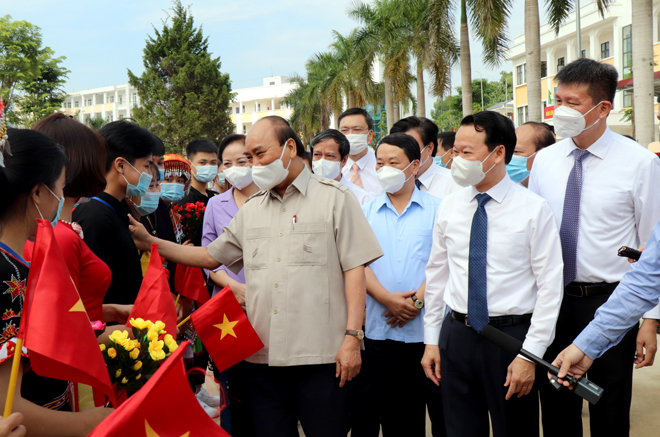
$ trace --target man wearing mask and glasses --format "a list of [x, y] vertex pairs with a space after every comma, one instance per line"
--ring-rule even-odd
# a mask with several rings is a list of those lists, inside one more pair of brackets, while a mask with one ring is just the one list
[[558, 231], [548, 202], [512, 181], [507, 175], [506, 164], [511, 159], [516, 143], [515, 129], [511, 120], [497, 112], [485, 111], [464, 118], [456, 136], [455, 147], [456, 151], [451, 170], [454, 180], [465, 188], [444, 198], [436, 214], [431, 254], [426, 269], [424, 332], [425, 352], [421, 363], [428, 378], [441, 387], [447, 436], [455, 437], [488, 435], [491, 423], [494, 437], [526, 437], [538, 434], [538, 399], [535, 384], [535, 365], [523, 358], [512, 356], [479, 335], [485, 325], [490, 325], [522, 341], [525, 349], [541, 357], [552, 341], [561, 298], [562, 264]]
[[342, 169], [342, 174], [347, 180], [365, 190], [373, 198], [377, 197], [383, 194], [384, 192], [376, 175], [376, 160], [374, 151], [369, 146], [373, 138], [373, 119], [367, 111], [361, 108], [349, 108], [340, 115], [338, 120], [340, 132], [346, 136], [350, 144], [349, 159]]
[[218, 238], [206, 247], [181, 246], [152, 237], [138, 222], [132, 221], [131, 230], [140, 248], [148, 248], [152, 242], [159, 244], [159, 253], [170, 261], [213, 270], [224, 264], [236, 274], [245, 265], [247, 316], [266, 347], [247, 359], [248, 388], [257, 436], [296, 435], [299, 419], [306, 436], [346, 436], [349, 430], [348, 389], [345, 384], [360, 372], [360, 341], [365, 337], [362, 328], [366, 296], [365, 266], [382, 256], [383, 252], [353, 193], [344, 186], [333, 180], [312, 175], [300, 158], [305, 148], [287, 121], [278, 116], [268, 116], [258, 121], [246, 137], [246, 148], [252, 159], [252, 179], [262, 191], [250, 198]]
[[512, 181], [527, 187], [529, 180], [529, 176], [535, 157], [539, 151], [548, 146], [555, 143], [555, 138], [552, 132], [546, 124], [535, 122], [527, 122], [516, 129], [517, 142], [511, 162], [507, 166], [507, 172]]
[[[660, 216], [660, 198], [656, 191], [660, 183], [660, 162], [653, 153], [608, 129], [606, 120], [612, 108], [617, 88], [618, 73], [614, 67], [584, 58], [570, 63], [557, 74], [556, 105], [554, 116], [555, 133], [564, 140], [536, 155], [529, 182], [529, 189], [547, 200], [552, 208], [560, 234], [564, 267], [564, 296], [557, 324], [557, 334], [545, 357], [550, 363], [591, 322], [597, 309], [606, 302], [625, 273], [630, 270], [630, 263], [616, 254], [621, 246], [639, 247], [645, 245]], [[659, 315], [657, 307], [647, 313], [641, 326], [630, 330], [620, 344], [608, 351], [594, 363], [586, 376], [603, 387], [604, 393], [598, 404], [589, 406], [592, 436], [629, 436], [633, 364], [638, 368], [652, 365], [656, 349], [656, 328]], [[582, 436], [582, 400], [567, 390], [556, 391], [546, 384], [541, 384], [541, 399], [544, 435]]]

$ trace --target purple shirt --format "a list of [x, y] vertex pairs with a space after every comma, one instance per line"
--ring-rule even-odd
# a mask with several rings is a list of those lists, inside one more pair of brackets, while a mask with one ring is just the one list
[[[203, 225], [202, 246], [205, 247], [218, 238], [223, 232], [223, 228], [227, 226], [238, 212], [238, 208], [233, 197], [233, 187], [225, 192], [210, 198], [205, 212]], [[246, 283], [243, 268], [237, 275], [232, 272], [223, 265], [214, 271], [224, 270], [229, 276], [229, 277], [242, 284]], [[215, 296], [221, 289], [218, 285], [214, 285], [213, 296]]]

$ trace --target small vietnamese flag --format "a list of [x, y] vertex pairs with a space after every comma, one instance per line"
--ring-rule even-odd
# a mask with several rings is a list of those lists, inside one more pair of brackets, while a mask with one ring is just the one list
[[192, 323], [198, 335], [211, 357], [218, 372], [222, 372], [233, 365], [261, 350], [264, 346], [235, 297], [229, 286], [223, 289], [206, 304], [191, 314]]
[[131, 318], [140, 318], [154, 322], [161, 321], [165, 324], [165, 330], [175, 337], [177, 320], [176, 310], [173, 298], [171, 294], [168, 282], [168, 272], [164, 269], [162, 259], [159, 254], [157, 244], [152, 244], [150, 260], [142, 282], [141, 287], [126, 325], [129, 329], [131, 328], [130, 321]]
[[165, 360], [146, 384], [96, 427], [87, 437], [204, 437], [209, 436], [230, 437], [201, 407], [191, 389], [186, 374], [182, 357], [190, 342], [186, 341]]
[[47, 220], [38, 219], [33, 249], [32, 261], [25, 294], [22, 318], [20, 323], [19, 338], [24, 339], [24, 345], [28, 352], [31, 365], [35, 373], [41, 376], [87, 384], [106, 393], [113, 402], [115, 398], [108, 372], [95, 335], [84, 307], [55, 238], [52, 226]]
[[175, 275], [175, 293], [194, 301], [201, 305], [210, 300], [208, 289], [201, 269], [196, 267], [191, 267], [180, 264], [177, 264]]

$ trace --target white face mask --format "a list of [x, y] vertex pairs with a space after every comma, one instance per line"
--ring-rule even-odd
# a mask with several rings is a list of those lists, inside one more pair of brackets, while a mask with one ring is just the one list
[[335, 180], [339, 176], [341, 169], [341, 162], [337, 161], [330, 161], [325, 159], [321, 159], [312, 162], [312, 165], [314, 173], [321, 177]]
[[266, 165], [258, 166], [254, 166], [252, 169], [252, 178], [256, 185], [263, 191], [268, 191], [275, 187], [285, 180], [289, 173], [288, 169], [290, 165], [291, 161], [289, 163], [286, 168], [284, 168], [282, 159], [284, 152], [288, 149], [285, 142], [280, 158]]
[[384, 190], [388, 193], [393, 194], [401, 190], [403, 186], [414, 175], [412, 175], [406, 179], [404, 171], [411, 166], [414, 161], [412, 161], [407, 167], [402, 170], [389, 166], [384, 166], [377, 170], [377, 176]]
[[252, 168], [248, 166], [233, 166], [224, 170], [223, 172], [227, 181], [236, 189], [241, 190], [251, 184], [253, 180], [252, 173]]
[[602, 103], [604, 102], [602, 101], [596, 105], [584, 114], [580, 113], [578, 110], [562, 105], [555, 109], [554, 114], [554, 123], [556, 135], [565, 138], [571, 138], [577, 136], [586, 130], [594, 126], [601, 118], [597, 119], [594, 123], [587, 127], [586, 126], [585, 116]]
[[453, 159], [453, 163], [451, 169], [451, 174], [454, 181], [459, 185], [466, 187], [471, 185], [473, 186], [479, 184], [485, 177], [488, 172], [493, 168], [495, 164], [485, 172], [483, 170], [483, 163], [495, 152], [496, 148], [482, 161], [474, 160], [476, 161], [467, 160], [457, 155]]
[[356, 155], [364, 151], [368, 146], [367, 140], [368, 134], [347, 134], [346, 137], [350, 144], [350, 155]]

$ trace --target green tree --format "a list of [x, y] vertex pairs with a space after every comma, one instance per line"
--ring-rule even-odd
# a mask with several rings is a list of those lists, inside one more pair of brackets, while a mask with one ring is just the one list
[[314, 135], [321, 130], [322, 118], [325, 124], [329, 118], [321, 108], [321, 103], [318, 86], [314, 86], [315, 78], [311, 76], [311, 83], [309, 72], [307, 78], [296, 74], [291, 77], [291, 82], [297, 86], [286, 94], [282, 102], [292, 108], [292, 114], [289, 122], [291, 126], [300, 136], [304, 144], [309, 144]]
[[107, 125], [107, 121], [103, 119], [100, 115], [97, 115], [93, 118], [92, 118], [88, 116], [85, 121], [87, 125], [97, 131], [101, 129], [106, 123]]
[[54, 58], [52, 50], [46, 47], [39, 56], [40, 71], [39, 76], [29, 82], [20, 84], [20, 89], [23, 93], [14, 101], [17, 108], [17, 115], [23, 125], [30, 126], [58, 110], [66, 97], [63, 87], [70, 71], [63, 67], [61, 65], [65, 58], [61, 57]]
[[155, 37], [149, 36], [143, 51], [143, 62], [145, 70], [139, 78], [128, 69], [129, 83], [137, 88], [142, 106], [133, 110], [133, 117], [142, 125], [150, 129], [163, 140], [169, 150], [181, 151], [189, 141], [198, 138], [209, 139], [216, 142], [235, 130], [229, 114], [229, 103], [233, 98], [229, 75], [220, 71], [221, 63], [219, 57], [214, 58], [208, 50], [208, 39], [203, 36], [201, 27], [196, 29], [190, 10], [183, 7], [180, 1], [176, 0], [172, 8], [172, 15], [163, 21], [162, 30], [158, 31], [154, 26]]
[[[0, 16], [0, 98], [4, 102], [7, 113], [7, 118], [10, 124], [16, 124], [22, 122], [16, 112], [15, 101], [20, 92], [22, 87], [32, 88], [42, 77], [42, 68], [50, 68], [52, 61], [63, 60], [64, 58], [51, 59], [53, 51], [47, 47], [42, 47], [42, 35], [39, 27], [25, 21], [13, 21], [10, 15]], [[51, 74], [47, 71], [43, 71], [46, 75]], [[56, 90], [61, 85], [55, 85]], [[59, 70], [60, 74], [66, 70]], [[43, 83], [37, 87], [44, 87]], [[26, 91], [29, 95], [31, 91]]]

